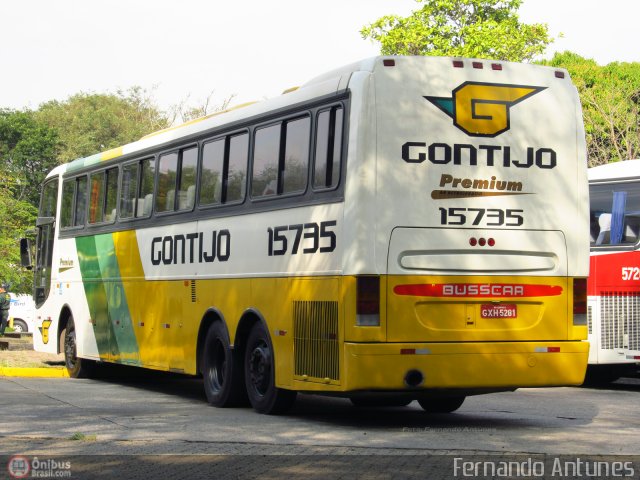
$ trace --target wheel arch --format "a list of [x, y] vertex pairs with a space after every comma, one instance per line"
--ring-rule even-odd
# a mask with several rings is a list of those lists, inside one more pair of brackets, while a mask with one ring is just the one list
[[250, 308], [243, 313], [239, 322], [234, 336], [234, 340], [232, 344], [232, 348], [239, 351], [241, 358], [244, 358], [244, 352], [250, 332], [254, 325], [258, 323], [261, 323], [267, 333], [267, 335], [271, 350], [273, 353], [273, 347], [269, 330], [263, 315], [256, 309]]
[[58, 343], [57, 348], [57, 353], [59, 354], [63, 352], [62, 344], [61, 339], [61, 335], [62, 331], [66, 328], [68, 321], [72, 316], [72, 312], [70, 306], [66, 303], [61, 309], [58, 319], [58, 323], [56, 339]]
[[229, 336], [229, 332], [223, 313], [216, 308], [209, 308], [202, 317], [197, 337], [196, 354], [196, 374], [202, 374], [202, 358], [204, 349], [204, 345], [208, 330], [216, 322], [221, 322], [224, 326]]

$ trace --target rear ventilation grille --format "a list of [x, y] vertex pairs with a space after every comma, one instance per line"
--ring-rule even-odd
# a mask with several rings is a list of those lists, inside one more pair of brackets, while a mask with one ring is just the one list
[[630, 294], [623, 292], [602, 292], [600, 309], [601, 319], [601, 348], [611, 350], [615, 349], [628, 348], [632, 350], [640, 350], [640, 294]]
[[589, 306], [587, 310], [587, 316], [588, 330], [588, 334], [592, 334], [593, 332], [593, 307]]
[[191, 292], [191, 301], [192, 303], [196, 303], [197, 299], [196, 294], [196, 284], [195, 280], [191, 280], [190, 282]]
[[293, 301], [294, 325], [294, 339], [295, 375], [309, 377], [323, 381], [339, 380], [338, 302], [326, 301]]

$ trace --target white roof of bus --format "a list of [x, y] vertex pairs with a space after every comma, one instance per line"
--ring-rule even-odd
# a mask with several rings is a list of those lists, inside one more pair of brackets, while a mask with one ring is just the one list
[[626, 178], [636, 177], [640, 177], [640, 159], [636, 159], [632, 160], [620, 161], [590, 168], [588, 170], [588, 175], [589, 181]]

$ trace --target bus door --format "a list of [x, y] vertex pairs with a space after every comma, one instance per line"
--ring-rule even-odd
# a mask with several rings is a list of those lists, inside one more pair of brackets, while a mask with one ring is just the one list
[[56, 219], [56, 205], [58, 190], [58, 180], [54, 179], [44, 184], [39, 214], [37, 222], [36, 253], [36, 260], [34, 272], [34, 298], [36, 307], [40, 307], [47, 299], [51, 288], [51, 283], [53, 251]]

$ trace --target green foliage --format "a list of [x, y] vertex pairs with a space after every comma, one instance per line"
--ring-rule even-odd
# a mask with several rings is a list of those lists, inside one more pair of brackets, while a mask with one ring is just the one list
[[0, 110], [0, 169], [11, 176], [12, 183], [11, 194], [20, 200], [25, 200], [34, 205], [38, 204], [40, 185], [47, 172], [57, 164], [57, 157], [60, 146], [57, 131], [37, 119], [32, 111], [22, 111]]
[[8, 173], [0, 170], [0, 280], [5, 281], [11, 284], [11, 291], [18, 293], [30, 293], [32, 288], [32, 276], [30, 272], [20, 267], [19, 239], [24, 236], [26, 231], [33, 228], [37, 212], [36, 208], [27, 201], [17, 198], [14, 193], [21, 188], [16, 179], [12, 178]]
[[611, 63], [605, 66], [600, 66], [594, 61], [570, 52], [557, 53], [552, 60], [544, 63], [556, 67], [567, 68], [580, 94], [583, 111], [590, 167], [615, 161], [640, 158], [640, 63]]
[[386, 55], [422, 55], [468, 57], [515, 61], [527, 61], [544, 52], [548, 44], [552, 41], [548, 34], [548, 27], [544, 24], [529, 25], [520, 22], [517, 11], [523, 0], [415, 0], [423, 5], [421, 9], [413, 12], [407, 17], [392, 15], [383, 17], [361, 30], [361, 35], [381, 44], [381, 54]]
[[169, 126], [169, 122], [164, 114], [155, 105], [146, 91], [137, 86], [125, 92], [119, 92], [115, 95], [111, 94], [94, 94], [80, 93], [71, 97], [63, 102], [53, 101], [43, 104], [35, 114], [37, 119], [56, 130], [59, 134], [62, 147], [58, 158], [61, 164], [78, 158], [87, 156], [132, 142], [149, 133]]

